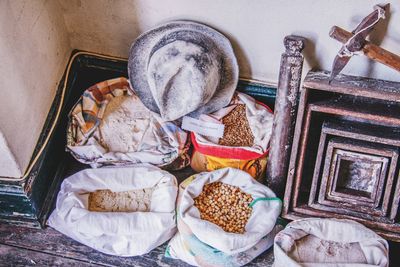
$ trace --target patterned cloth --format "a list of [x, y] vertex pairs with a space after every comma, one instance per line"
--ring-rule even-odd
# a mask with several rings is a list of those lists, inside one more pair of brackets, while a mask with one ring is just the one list
[[88, 88], [84, 93], [78, 104], [74, 107], [70, 115], [72, 118], [72, 123], [76, 131], [74, 135], [76, 144], [80, 144], [87, 140], [87, 139], [100, 123], [107, 105], [113, 97], [120, 96], [127, 92], [130, 88], [127, 78], [121, 77], [100, 82]]
[[[187, 133], [180, 128], [175, 122], [165, 122], [157, 115], [145, 109], [139, 98], [133, 92], [127, 79], [122, 77], [98, 83], [88, 88], [83, 94], [76, 105], [72, 109], [69, 116], [70, 118], [67, 135], [67, 150], [79, 161], [83, 163], [89, 164], [93, 167], [99, 167], [107, 165], [114, 165], [123, 166], [132, 165], [138, 163], [149, 163], [166, 169], [175, 170], [186, 167], [190, 162], [188, 152], [190, 145], [190, 140]], [[136, 101], [138, 107], [143, 107], [145, 112], [142, 111], [140, 116], [149, 121], [148, 129], [142, 133], [141, 143], [136, 151], [128, 152], [110, 151], [102, 143], [98, 128], [101, 124], [105, 110], [109, 102], [114, 98], [123, 95], [130, 96]]]

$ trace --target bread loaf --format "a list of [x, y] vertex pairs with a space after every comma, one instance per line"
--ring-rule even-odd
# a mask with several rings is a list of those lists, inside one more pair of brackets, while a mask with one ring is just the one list
[[119, 192], [113, 192], [109, 190], [98, 190], [94, 192], [90, 192], [88, 201], [89, 203], [89, 211], [104, 212], [135, 212], [137, 211], [146, 212], [150, 210], [151, 199], [152, 193], [155, 190], [152, 188], [144, 188], [146, 189], [141, 189]]

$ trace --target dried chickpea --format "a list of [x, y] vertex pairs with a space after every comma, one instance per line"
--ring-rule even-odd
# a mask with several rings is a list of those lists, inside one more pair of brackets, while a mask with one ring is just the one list
[[206, 220], [219, 226], [225, 231], [235, 233], [245, 233], [245, 226], [252, 213], [252, 209], [249, 205], [253, 199], [251, 195], [241, 191], [238, 187], [218, 182], [207, 184], [203, 187], [203, 190], [199, 196], [194, 199], [194, 204], [199, 210], [201, 219]]

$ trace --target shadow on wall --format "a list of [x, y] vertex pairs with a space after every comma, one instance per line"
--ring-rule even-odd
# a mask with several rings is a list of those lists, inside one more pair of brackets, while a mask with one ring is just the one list
[[[240, 65], [239, 72], [240, 78], [250, 79], [254, 76], [252, 76], [252, 71], [251, 66], [249, 62], [248, 56], [247, 56], [245, 51], [243, 48], [235, 38], [226, 34], [218, 29], [215, 29], [220, 32], [229, 39], [231, 43], [238, 62], [239, 67]], [[268, 66], [268, 64], [265, 65]]]
[[306, 33], [303, 35], [307, 36], [304, 49], [303, 52], [304, 59], [311, 68], [312, 69], [321, 69], [321, 66], [319, 60], [317, 59], [316, 52], [316, 48], [315, 44], [317, 43], [318, 39], [318, 38], [317, 34], [313, 33]]
[[318, 37], [317, 33], [313, 32], [305, 31], [300, 31], [292, 33], [295, 35], [301, 36], [305, 38], [306, 39], [304, 49], [302, 52], [302, 54], [304, 58], [304, 65], [302, 75], [302, 80], [307, 73], [307, 69], [322, 69], [320, 60], [317, 59], [322, 57], [318, 55], [317, 56], [316, 45], [318, 42], [319, 37]]
[[[66, 1], [58, 0], [66, 24], [72, 48], [82, 50], [91, 51], [103, 54], [110, 54], [121, 57], [128, 57], [129, 50], [132, 42], [147, 28], [140, 21], [142, 14], [140, 12], [140, 1], [92, 1], [84, 0]], [[83, 21], [86, 24], [82, 25]]]

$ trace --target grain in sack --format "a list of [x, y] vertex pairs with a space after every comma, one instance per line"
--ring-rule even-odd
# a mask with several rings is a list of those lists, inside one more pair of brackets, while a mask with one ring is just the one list
[[174, 176], [154, 166], [139, 164], [133, 167], [107, 167], [96, 169], [87, 169], [79, 172], [65, 179], [62, 184], [57, 197], [56, 207], [49, 218], [48, 223], [51, 227], [81, 243], [107, 254], [122, 256], [133, 256], [145, 254], [170, 239], [176, 232], [175, 204], [177, 195], [177, 182]]
[[274, 246], [274, 267], [327, 267], [331, 266], [350, 267], [370, 267], [374, 266], [387, 267], [389, 263], [388, 258], [388, 243], [376, 233], [359, 223], [351, 220], [337, 219], [308, 218], [291, 222], [275, 237]]
[[[248, 263], [272, 246], [275, 234], [284, 227], [276, 223], [281, 210], [281, 202], [269, 188], [256, 181], [246, 172], [232, 168], [224, 168], [210, 172], [205, 172], [191, 176], [181, 183], [179, 187], [179, 194], [177, 202], [177, 218], [178, 232], [169, 243], [165, 253], [167, 257], [180, 259], [194, 266], [242, 266]], [[232, 210], [237, 212], [241, 214], [232, 214]]]
[[203, 171], [210, 171], [226, 167], [231, 167], [243, 170], [247, 172], [253, 177], [259, 180], [263, 179], [265, 172], [268, 152], [269, 142], [272, 130], [273, 114], [270, 108], [264, 104], [243, 93], [236, 93], [228, 106], [214, 113], [200, 116], [199, 121], [215, 123], [224, 125], [224, 135], [220, 138], [202, 135], [191, 131], [191, 139], [194, 146], [194, 150], [191, 161], [191, 167], [198, 172]]
[[199, 210], [201, 219], [211, 222], [221, 227], [225, 232], [240, 233], [245, 233], [245, 226], [252, 212], [252, 208], [250, 205], [253, 199], [250, 194], [245, 193], [238, 187], [218, 182], [213, 182], [205, 185], [199, 196], [194, 199], [194, 205]]
[[67, 137], [67, 150], [80, 162], [89, 164], [93, 167], [98, 167], [110, 165], [126, 166], [138, 163], [147, 163], [171, 170], [181, 169], [189, 164], [188, 150], [190, 145], [189, 135], [174, 122], [163, 121], [160, 116], [148, 110], [133, 92], [126, 78], [121, 77], [97, 83], [86, 90], [70, 113]]

